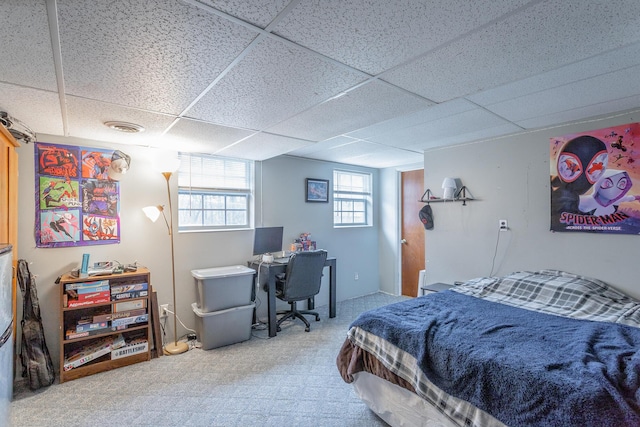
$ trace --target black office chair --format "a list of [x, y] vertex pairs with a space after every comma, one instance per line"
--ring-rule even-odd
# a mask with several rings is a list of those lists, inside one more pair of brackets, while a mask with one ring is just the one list
[[290, 311], [278, 312], [278, 314], [285, 314], [281, 318], [277, 320], [277, 331], [281, 331], [280, 326], [282, 322], [290, 318], [300, 318], [306, 325], [305, 331], [310, 332], [310, 324], [303, 314], [314, 315], [317, 321], [321, 320], [317, 312], [306, 310], [298, 310], [296, 306], [296, 302], [312, 298], [319, 293], [320, 289], [323, 270], [327, 256], [327, 251], [323, 250], [317, 251], [301, 252], [293, 254], [290, 259], [285, 274], [276, 276], [276, 297], [283, 301], [287, 301], [291, 306]]

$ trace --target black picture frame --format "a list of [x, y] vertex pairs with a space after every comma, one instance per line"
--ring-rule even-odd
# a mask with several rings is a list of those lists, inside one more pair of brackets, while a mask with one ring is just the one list
[[328, 203], [329, 199], [329, 180], [309, 178], [306, 178], [306, 202], [315, 203]]

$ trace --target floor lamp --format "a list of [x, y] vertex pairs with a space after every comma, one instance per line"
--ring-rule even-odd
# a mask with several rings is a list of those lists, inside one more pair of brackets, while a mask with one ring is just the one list
[[172, 286], [173, 294], [173, 308], [174, 330], [174, 339], [172, 343], [165, 344], [164, 349], [164, 353], [170, 355], [176, 355], [186, 352], [189, 348], [187, 344], [183, 342], [178, 342], [177, 337], [177, 317], [176, 294], [175, 265], [173, 223], [170, 184], [170, 179], [172, 175], [172, 172], [162, 172], [167, 184], [167, 191], [169, 203], [169, 221], [166, 217], [163, 206], [151, 206], [143, 208], [143, 210], [149, 219], [155, 222], [161, 213], [162, 214], [169, 233], [171, 245]]

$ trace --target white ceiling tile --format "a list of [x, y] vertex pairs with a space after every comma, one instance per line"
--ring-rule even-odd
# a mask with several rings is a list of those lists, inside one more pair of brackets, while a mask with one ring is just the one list
[[5, 111], [11, 116], [21, 121], [29, 128], [38, 133], [60, 135], [64, 133], [63, 124], [61, 115], [59, 98], [57, 93], [4, 84], [0, 83], [0, 111]]
[[325, 161], [340, 162], [364, 166], [380, 168], [402, 164], [415, 163], [423, 160], [423, 154], [421, 150], [412, 151], [389, 147], [361, 140], [355, 140], [346, 144], [341, 144], [325, 150], [316, 151], [305, 156], [307, 157]]
[[[518, 122], [528, 119], [574, 109], [640, 94], [640, 78], [636, 78], [640, 73], [640, 65], [582, 80], [569, 84], [540, 91], [488, 106], [490, 110], [511, 121]], [[627, 82], [635, 82], [632, 86]]]
[[525, 4], [529, 0], [503, 0], [487, 2], [471, 2], [467, 0], [434, 0], [430, 1], [410, 0], [389, 1], [385, 0], [302, 0], [275, 28], [275, 33], [318, 52], [358, 69], [374, 75], [432, 49], [467, 32], [472, 28], [482, 25]]
[[305, 146], [311, 144], [311, 142], [292, 138], [260, 132], [235, 144], [229, 146], [215, 153], [219, 155], [260, 161], [280, 155], [286, 154], [291, 151]]
[[221, 126], [199, 121], [186, 119], [182, 118], [167, 132], [165, 136], [178, 143], [181, 150], [191, 152], [210, 153], [218, 151], [234, 143], [255, 133], [254, 131]]
[[373, 80], [343, 95], [325, 102], [281, 123], [268, 129], [270, 132], [299, 137], [310, 140], [318, 141], [330, 138], [340, 134], [372, 125], [376, 123], [405, 115], [425, 108], [433, 103], [379, 81]]
[[0, 4], [0, 30], [1, 39], [3, 55], [0, 64], [0, 81], [10, 83], [17, 83], [24, 86], [53, 91], [57, 90], [55, 71], [53, 65], [53, 55], [49, 32], [45, 2], [37, 0], [2, 0]]
[[[157, 147], [164, 131], [172, 122], [176, 116], [164, 115], [90, 100], [74, 97], [67, 97], [68, 127], [68, 136], [124, 144], [147, 145]], [[145, 130], [139, 133], [127, 133], [113, 130], [103, 124], [107, 121], [123, 121], [143, 126]]]
[[348, 70], [291, 45], [271, 38], [263, 38], [251, 52], [195, 105], [187, 114], [188, 116], [217, 123], [222, 125], [260, 130], [279, 122], [344, 91], [365, 79], [362, 75]]
[[640, 64], [640, 42], [614, 50], [543, 73], [467, 96], [467, 98], [475, 103], [488, 107], [494, 104], [528, 95], [533, 93], [601, 75], [636, 66]]
[[424, 124], [424, 123], [444, 119], [469, 111], [476, 110], [477, 106], [463, 99], [458, 99], [429, 107], [419, 111], [393, 119], [381, 122], [377, 124], [358, 130], [348, 133], [347, 135], [355, 138], [366, 139], [371, 139], [381, 135], [391, 135], [398, 131]]
[[485, 129], [490, 129], [505, 126], [511, 128], [513, 132], [521, 129], [494, 115], [482, 109], [477, 109], [423, 123], [419, 125], [389, 133], [367, 138], [372, 141], [387, 145], [399, 147], [415, 147], [428, 148], [433, 146], [441, 140], [446, 140], [453, 137], [481, 131]]
[[385, 80], [438, 102], [463, 96], [547, 71], [593, 56], [593, 52], [602, 52], [640, 41], [640, 28], [637, 17], [640, 13], [640, 2], [624, 0], [589, 2], [568, 2], [564, 0], [554, 0], [535, 4], [533, 6], [446, 46], [409, 64], [382, 75]]
[[177, 114], [187, 107], [250, 42], [257, 33], [189, 5], [173, 0], [92, 2], [90, 7], [81, 7], [82, 2], [70, 0], [58, 0], [58, 6], [66, 89], [70, 94], [154, 111]]
[[446, 136], [442, 136], [438, 138], [426, 139], [415, 144], [406, 147], [404, 148], [415, 150], [426, 150], [453, 145], [457, 145], [467, 143], [493, 139], [522, 132], [521, 128], [510, 123], [496, 123], [482, 128], [464, 131]]
[[309, 144], [305, 146], [289, 152], [288, 154], [298, 156], [303, 156], [321, 151], [329, 150], [342, 145], [353, 143], [356, 139], [344, 136], [338, 136], [333, 138], [318, 142]]
[[583, 106], [576, 108], [558, 111], [540, 116], [520, 120], [518, 124], [523, 127], [529, 129], [552, 126], [569, 122], [583, 120], [586, 118], [590, 118], [631, 110], [638, 111], [638, 106], [640, 106], [640, 95], [635, 95]]
[[209, 6], [254, 25], [264, 28], [286, 7], [290, 0], [263, 0], [259, 1], [251, 0], [196, 0], [199, 2]]

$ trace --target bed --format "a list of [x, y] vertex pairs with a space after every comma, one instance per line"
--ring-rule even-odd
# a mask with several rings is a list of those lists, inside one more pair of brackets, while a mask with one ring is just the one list
[[376, 413], [391, 426], [418, 425], [441, 427], [466, 426], [488, 427], [499, 426], [640, 426], [640, 302], [625, 295], [599, 280], [555, 270], [543, 270], [534, 272], [520, 271], [503, 277], [477, 278], [449, 290], [407, 300], [365, 312], [352, 323], [335, 362], [344, 381], [353, 384], [356, 394]]

